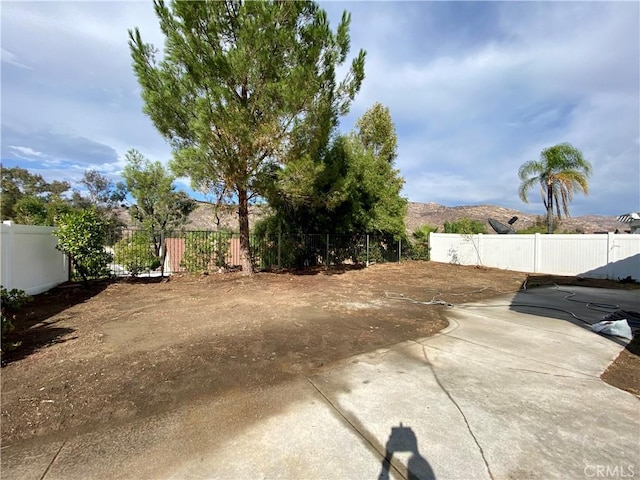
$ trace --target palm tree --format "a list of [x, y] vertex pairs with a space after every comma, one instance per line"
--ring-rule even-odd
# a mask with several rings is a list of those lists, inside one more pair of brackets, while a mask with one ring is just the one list
[[588, 194], [588, 178], [591, 174], [592, 168], [591, 164], [583, 158], [582, 152], [568, 143], [562, 143], [546, 149], [541, 152], [540, 159], [526, 162], [520, 167], [519, 176], [522, 182], [519, 188], [519, 197], [528, 204], [527, 194], [531, 187], [538, 183], [540, 184], [542, 199], [547, 212], [547, 234], [553, 233], [553, 215], [554, 201], [558, 218], [562, 218], [561, 211], [561, 205], [565, 216], [569, 216], [568, 204], [573, 198], [574, 189]]
[[429, 253], [430, 249], [429, 244], [429, 237], [430, 233], [434, 233], [438, 231], [438, 227], [435, 227], [430, 225], [424, 224], [413, 231], [412, 235], [413, 239], [414, 253], [415, 254], [414, 259], [429, 259]]

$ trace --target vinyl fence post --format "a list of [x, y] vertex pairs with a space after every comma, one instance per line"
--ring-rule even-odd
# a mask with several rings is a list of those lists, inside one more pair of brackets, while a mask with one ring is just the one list
[[606, 279], [615, 279], [614, 272], [614, 263], [617, 259], [616, 257], [616, 253], [614, 249], [615, 245], [615, 233], [609, 232], [607, 236], [606, 269]]
[[369, 234], [367, 234], [366, 237], [366, 267], [369, 267]]
[[328, 269], [330, 264], [329, 259], [329, 242], [330, 238], [328, 233], [326, 236], [326, 265]]
[[2, 243], [3, 244], [2, 253], [2, 269], [5, 271], [2, 280], [3, 285], [7, 290], [11, 290], [14, 284], [13, 277], [13, 264], [12, 259], [13, 257], [12, 252], [14, 241], [14, 227], [15, 223], [12, 221], [3, 221], [2, 223], [6, 230], [6, 237]]
[[533, 272], [536, 273], [540, 272], [541, 245], [540, 246], [541, 241], [540, 234], [535, 232], [534, 237], [533, 260]]

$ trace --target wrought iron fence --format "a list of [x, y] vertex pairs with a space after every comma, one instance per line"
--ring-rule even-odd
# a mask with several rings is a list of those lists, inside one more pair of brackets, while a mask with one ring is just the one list
[[[114, 255], [110, 271], [117, 276], [162, 275], [182, 272], [196, 274], [227, 271], [241, 268], [240, 235], [236, 233], [225, 231], [180, 231], [167, 233], [130, 229], [120, 229], [111, 233], [106, 249]], [[357, 265], [369, 265], [373, 263], [398, 262], [404, 259], [428, 259], [428, 248], [388, 236], [368, 234], [335, 235], [331, 234], [278, 235], [260, 236], [252, 234], [250, 240], [253, 265], [260, 270], [291, 269], [320, 266]]]

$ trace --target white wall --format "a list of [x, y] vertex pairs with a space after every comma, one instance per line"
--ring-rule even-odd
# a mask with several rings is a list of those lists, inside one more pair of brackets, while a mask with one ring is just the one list
[[565, 275], [576, 275], [584, 277], [618, 279], [631, 276], [640, 281], [640, 235], [615, 234], [567, 235], [516, 234], [512, 235], [467, 235], [430, 233], [431, 260], [435, 261], [465, 265], [477, 265], [526, 272]]
[[10, 222], [4, 222], [0, 227], [0, 284], [8, 290], [15, 288], [23, 290], [28, 294], [35, 294], [44, 292], [69, 279], [69, 263], [66, 256], [55, 248], [57, 243], [57, 238], [53, 235], [54, 227], [17, 225]]

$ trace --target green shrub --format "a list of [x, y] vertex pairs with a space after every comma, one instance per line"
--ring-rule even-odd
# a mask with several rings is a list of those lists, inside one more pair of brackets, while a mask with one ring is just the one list
[[416, 260], [429, 260], [430, 256], [429, 235], [438, 231], [438, 227], [433, 227], [435, 226], [425, 224], [415, 229], [412, 234], [411, 244], [407, 248], [406, 257]]
[[142, 231], [138, 231], [133, 233], [130, 237], [121, 238], [114, 246], [114, 263], [121, 265], [134, 277], [142, 272], [154, 270], [160, 266], [161, 262], [155, 254], [152, 246], [151, 239], [148, 233]]
[[213, 232], [205, 231], [202, 232], [188, 232], [185, 238], [185, 248], [181, 264], [188, 272], [193, 274], [202, 273], [207, 273], [216, 268], [227, 268], [227, 259], [230, 247], [230, 243], [231, 233], [224, 231]]
[[20, 344], [6, 342], [6, 335], [14, 330], [14, 326], [15, 314], [23, 305], [32, 300], [31, 296], [25, 294], [24, 290], [14, 289], [8, 291], [3, 287], [0, 286], [1, 316], [1, 331], [2, 351], [6, 351], [11, 350]]
[[[546, 234], [547, 232], [547, 220], [546, 216], [536, 216], [536, 218], [533, 225], [525, 229], [518, 230], [517, 233], [522, 234], [533, 234], [537, 233]], [[558, 218], [554, 215], [552, 225], [554, 233], [557, 233], [559, 226]]]
[[108, 224], [100, 213], [93, 208], [84, 210], [74, 211], [61, 215], [58, 230], [53, 233], [59, 238], [57, 248], [70, 257], [75, 271], [86, 284], [89, 278], [101, 278], [109, 275], [109, 265], [113, 258], [111, 254], [105, 251], [104, 245], [106, 245]]
[[367, 255], [366, 236], [361, 243], [357, 245], [360, 248], [355, 249], [352, 259], [357, 264], [366, 264], [367, 260], [370, 264], [386, 262], [394, 262], [398, 261], [398, 240], [390, 236], [369, 235], [369, 246]]
[[357, 264], [364, 265], [368, 262], [371, 264], [382, 262], [384, 258], [384, 250], [382, 245], [374, 240], [370, 239], [369, 244], [369, 250], [367, 255], [366, 243], [362, 248], [358, 249], [353, 257], [353, 261]]
[[444, 233], [465, 234], [473, 234], [486, 233], [486, 225], [482, 222], [474, 220], [467, 218], [462, 218], [456, 221], [452, 222], [445, 221], [444, 226]]

